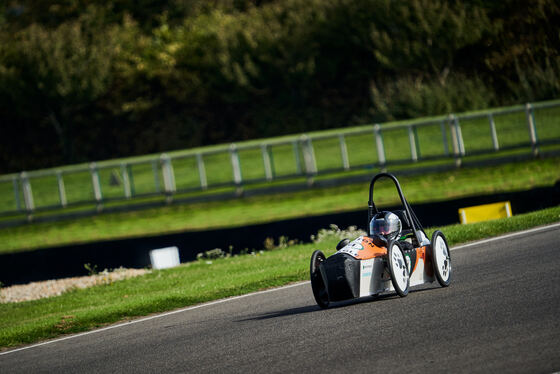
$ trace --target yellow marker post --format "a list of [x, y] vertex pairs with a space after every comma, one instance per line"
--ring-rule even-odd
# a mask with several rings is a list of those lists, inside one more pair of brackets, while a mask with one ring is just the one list
[[461, 208], [458, 210], [461, 223], [464, 224], [484, 221], [512, 216], [510, 201], [502, 202], [481, 205], [463, 208]]

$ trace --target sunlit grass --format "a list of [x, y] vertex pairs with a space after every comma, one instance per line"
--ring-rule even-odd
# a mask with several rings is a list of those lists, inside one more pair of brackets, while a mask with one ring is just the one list
[[[87, 289], [71, 291], [60, 296], [32, 301], [0, 304], [0, 347], [10, 347], [31, 343], [69, 333], [74, 333], [91, 329], [111, 323], [218, 299], [247, 293], [308, 279], [309, 260], [313, 249], [321, 249], [328, 255], [334, 252], [338, 238], [333, 237], [319, 243], [301, 244], [284, 248], [225, 258], [187, 263], [172, 269], [154, 270], [149, 274]], [[545, 224], [560, 221], [560, 206], [540, 211], [498, 220], [467, 225], [455, 225], [437, 228], [443, 231], [451, 245], [457, 244]], [[427, 233], [431, 235], [432, 228]]]
[[[329, 188], [315, 188], [300, 192], [238, 199], [222, 202], [213, 202], [184, 205], [175, 205], [132, 212], [104, 214], [78, 219], [46, 223], [35, 223], [17, 227], [0, 229], [0, 253], [100, 240], [225, 227], [241, 226], [284, 219], [363, 209], [367, 208], [369, 182]], [[464, 168], [446, 172], [398, 177], [410, 204], [432, 201], [440, 201], [467, 196], [528, 189], [543, 186], [550, 186], [560, 179], [560, 158], [549, 158], [481, 168]], [[375, 201], [380, 205], [395, 203], [397, 198], [394, 188], [390, 183], [381, 183], [375, 191]]]

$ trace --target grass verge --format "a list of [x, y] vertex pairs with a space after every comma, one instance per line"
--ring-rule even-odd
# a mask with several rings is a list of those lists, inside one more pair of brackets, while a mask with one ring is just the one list
[[[284, 248], [207, 261], [203, 260], [185, 264], [173, 269], [155, 270], [150, 274], [83, 290], [75, 290], [56, 297], [26, 302], [0, 304], [0, 347], [4, 349], [56, 337], [61, 335], [89, 330], [108, 324], [154, 313], [165, 311], [222, 298], [238, 295], [308, 279], [309, 258], [314, 249], [321, 249], [330, 255], [342, 234], [334, 232], [330, 235], [322, 235], [323, 240], [317, 243], [295, 245]], [[494, 221], [468, 225], [454, 225], [441, 228], [452, 245], [560, 221], [560, 206], [544, 210]]]
[[[0, 253], [6, 253], [67, 244], [102, 240], [224, 227], [242, 226], [291, 218], [339, 212], [366, 208], [369, 182], [329, 188], [313, 189], [300, 192], [238, 199], [225, 202], [213, 202], [184, 205], [175, 205], [132, 212], [103, 214], [85, 218], [54, 222], [35, 223], [17, 227], [0, 229]], [[399, 177], [407, 198], [412, 205], [423, 202], [443, 200], [468, 196], [528, 189], [543, 186], [550, 186], [560, 179], [560, 157], [541, 159], [502, 165], [472, 168], [463, 168], [445, 172]], [[382, 182], [376, 187], [374, 199], [381, 206], [396, 202], [396, 195], [393, 184]]]

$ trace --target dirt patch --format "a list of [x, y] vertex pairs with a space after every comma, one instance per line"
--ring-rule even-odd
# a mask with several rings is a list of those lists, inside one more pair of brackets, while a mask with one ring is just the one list
[[107, 284], [124, 279], [139, 276], [148, 273], [150, 270], [142, 269], [132, 269], [120, 268], [113, 271], [104, 271], [96, 275], [67, 278], [37, 282], [33, 282], [25, 285], [16, 285], [0, 289], [0, 303], [18, 302], [38, 299], [61, 295], [63, 293], [73, 289], [82, 289], [96, 285]]

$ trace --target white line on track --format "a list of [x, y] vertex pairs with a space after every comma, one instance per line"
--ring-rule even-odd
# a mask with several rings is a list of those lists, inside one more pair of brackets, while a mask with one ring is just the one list
[[0, 356], [20, 351], [45, 345], [79, 337], [113, 329], [134, 324], [151, 320], [188, 311], [210, 306], [244, 298], [251, 296], [274, 292], [280, 290], [287, 289], [309, 283], [309, 281], [295, 283], [284, 286], [251, 293], [227, 298], [196, 305], [183, 308], [151, 316], [130, 321], [105, 327], [98, 329], [76, 334], [31, 345], [4, 352], [0, 352]]
[[[109, 330], [155, 319], [188, 311], [223, 303], [248, 297], [278, 291], [308, 284], [310, 281], [304, 281], [285, 286], [251, 293], [247, 294], [214, 301], [184, 308], [151, 316], [113, 325], [98, 329], [72, 335], [39, 343], [3, 352], [0, 352], [0, 356], [9, 354], [49, 344]], [[495, 241], [547, 230], [560, 227], [560, 222], [551, 225], [543, 226], [499, 236], [453, 247], [451, 250], [458, 250]]]

